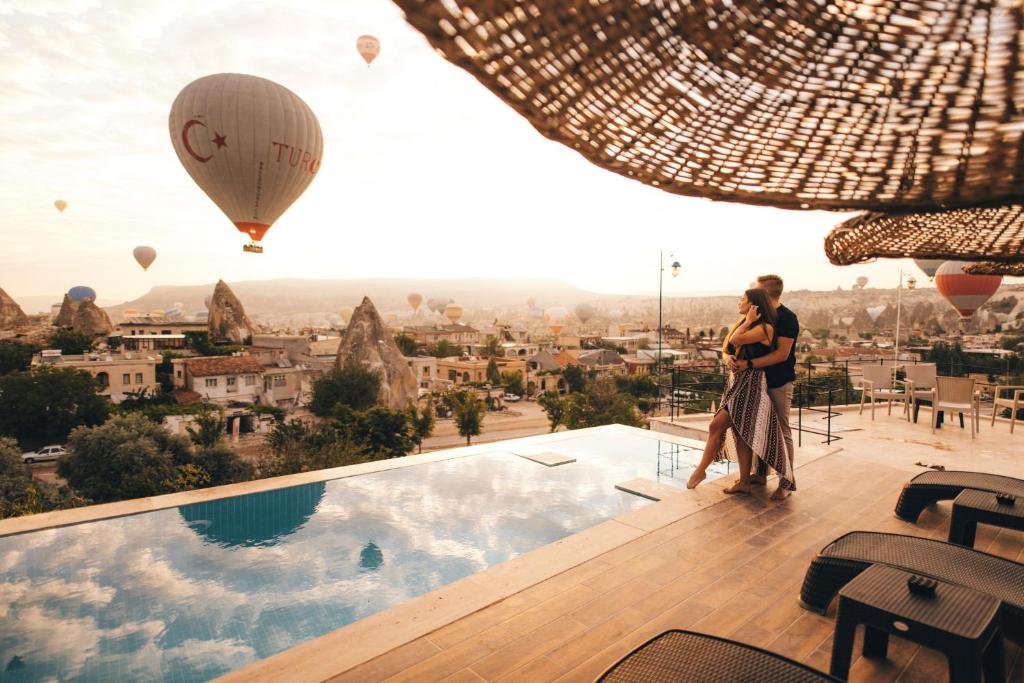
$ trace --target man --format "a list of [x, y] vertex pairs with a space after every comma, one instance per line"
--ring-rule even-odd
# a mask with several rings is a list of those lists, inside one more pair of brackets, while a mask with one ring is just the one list
[[[794, 445], [789, 420], [793, 394], [793, 384], [795, 380], [796, 352], [795, 342], [799, 333], [799, 323], [796, 314], [781, 303], [784, 282], [779, 275], [770, 274], [757, 277], [757, 285], [766, 292], [777, 314], [775, 330], [776, 349], [766, 355], [750, 361], [729, 356], [728, 365], [733, 371], [752, 367], [764, 369], [768, 390], [780, 422], [790, 464], [790, 470], [794, 471]], [[751, 477], [751, 483], [762, 484], [766, 481], [767, 469], [762, 460], [758, 459], [757, 475]], [[782, 500], [790, 493], [780, 485], [770, 497], [774, 500]]]

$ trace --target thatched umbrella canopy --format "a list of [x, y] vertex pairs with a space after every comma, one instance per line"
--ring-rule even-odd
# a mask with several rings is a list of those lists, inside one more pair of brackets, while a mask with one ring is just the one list
[[672, 193], [797, 209], [929, 210], [947, 207], [1005, 203], [1020, 198], [1024, 187], [1024, 90], [1015, 82], [1021, 65], [1017, 34], [1024, 29], [1024, 11], [1012, 0], [825, 2], [809, 0], [648, 0], [395, 0], [411, 23], [448, 59], [471, 73], [546, 136], [572, 148], [597, 165]]

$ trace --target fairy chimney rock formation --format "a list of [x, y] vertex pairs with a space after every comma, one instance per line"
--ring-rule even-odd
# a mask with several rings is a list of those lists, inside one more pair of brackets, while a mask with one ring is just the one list
[[65, 293], [62, 304], [57, 316], [53, 321], [53, 325], [57, 327], [63, 328], [72, 327], [76, 310], [76, 306], [68, 294]]
[[29, 318], [15, 301], [0, 287], [0, 329], [11, 329], [24, 326], [29, 323]]
[[418, 397], [418, 387], [416, 379], [405, 358], [401, 353], [369, 297], [365, 297], [352, 314], [339, 346], [336, 363], [340, 367], [351, 358], [381, 373], [382, 380], [378, 403], [393, 409], [403, 409], [410, 401], [415, 402]]
[[85, 298], [78, 306], [73, 318], [72, 327], [74, 331], [93, 336], [109, 335], [114, 329], [108, 314], [90, 300]]
[[223, 280], [218, 280], [209, 306], [208, 321], [208, 326], [211, 342], [242, 344], [252, 337], [254, 330], [241, 302]]

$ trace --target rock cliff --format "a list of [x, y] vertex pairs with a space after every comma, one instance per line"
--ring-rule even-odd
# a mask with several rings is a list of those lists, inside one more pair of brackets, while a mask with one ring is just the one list
[[417, 380], [369, 297], [364, 297], [363, 301], [355, 310], [342, 337], [337, 356], [337, 364], [341, 367], [349, 358], [354, 359], [381, 373], [382, 381], [378, 403], [393, 409], [402, 409], [411, 401], [415, 402], [418, 396]]
[[73, 325], [75, 313], [77, 308], [75, 303], [71, 299], [69, 295], [65, 294], [58, 314], [53, 321], [53, 325], [60, 328], [67, 328]]
[[29, 322], [29, 318], [15, 301], [0, 287], [0, 329], [11, 329], [26, 326]]
[[93, 336], [109, 335], [114, 329], [108, 314], [90, 300], [86, 299], [79, 304], [73, 318], [72, 327], [74, 331]]
[[241, 344], [252, 337], [254, 330], [241, 302], [223, 280], [219, 280], [216, 286], [209, 305], [209, 312], [207, 320], [211, 341], [219, 343], [228, 343]]

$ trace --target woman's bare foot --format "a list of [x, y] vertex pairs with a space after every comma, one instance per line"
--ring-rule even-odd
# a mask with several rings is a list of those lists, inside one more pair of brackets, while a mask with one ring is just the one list
[[765, 485], [767, 482], [767, 475], [758, 475], [754, 474], [749, 476], [749, 480], [752, 485]]
[[785, 499], [791, 495], [791, 492], [783, 488], [781, 483], [778, 488], [771, 494], [770, 499], [774, 501], [780, 501]]
[[706, 472], [699, 470], [695, 470], [690, 476], [687, 483], [687, 489], [693, 489], [697, 487], [706, 477]]
[[749, 494], [751, 489], [750, 484], [737, 481], [731, 486], [723, 490], [724, 493], [729, 494]]

